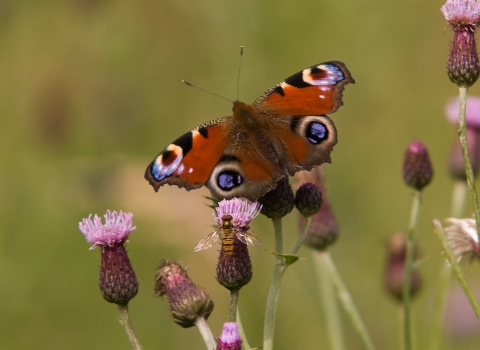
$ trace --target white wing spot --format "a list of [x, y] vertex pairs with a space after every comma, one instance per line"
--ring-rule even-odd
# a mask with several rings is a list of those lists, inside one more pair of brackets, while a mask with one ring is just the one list
[[190, 168], [188, 171], [188, 173], [192, 173], [193, 172], [193, 168]]

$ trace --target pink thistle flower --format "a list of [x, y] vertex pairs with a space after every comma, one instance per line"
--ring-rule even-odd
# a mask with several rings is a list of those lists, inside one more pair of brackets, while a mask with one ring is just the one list
[[220, 227], [223, 222], [222, 217], [225, 215], [231, 215], [233, 225], [239, 227], [246, 227], [260, 212], [262, 205], [257, 202], [249, 203], [248, 201], [237, 198], [234, 198], [230, 200], [223, 200], [219, 202], [219, 205], [216, 209], [216, 214], [218, 215], [213, 214], [215, 220]]
[[92, 243], [94, 245], [89, 249], [93, 249], [97, 246], [105, 246], [112, 247], [128, 240], [129, 233], [137, 228], [132, 226], [133, 213], [127, 213], [107, 210], [106, 214], [104, 216], [105, 220], [105, 224], [102, 224], [101, 219], [95, 214], [93, 221], [91, 218], [92, 214], [90, 214], [88, 218], [82, 220], [79, 224], [79, 229], [85, 236], [88, 242]]
[[480, 22], [480, 4], [475, 1], [469, 0], [449, 0], [441, 7], [441, 11], [445, 18], [452, 26], [460, 24], [464, 26], [470, 26], [477, 27]]
[[241, 350], [241, 346], [242, 342], [241, 338], [239, 334], [239, 325], [235, 322], [226, 322], [223, 327], [222, 335], [218, 338], [218, 342], [216, 350]]
[[475, 40], [475, 32], [480, 22], [480, 3], [469, 0], [448, 0], [440, 9], [454, 32], [454, 37], [447, 66], [447, 72], [450, 80], [460, 87], [468, 88], [475, 83], [480, 73], [480, 67]]
[[444, 228], [447, 236], [447, 241], [457, 261], [460, 262], [464, 257], [471, 260], [475, 258], [480, 258], [479, 240], [475, 220], [471, 218], [458, 219], [456, 218], [449, 218], [445, 220], [453, 225]]
[[[467, 127], [476, 128], [480, 128], [480, 97], [472, 96], [467, 96], [466, 109], [466, 119]], [[450, 123], [454, 124], [458, 124], [459, 114], [459, 98], [457, 97], [449, 100], [445, 106], [445, 113]]]
[[92, 222], [91, 213], [88, 218], [79, 223], [79, 229], [93, 246], [89, 249], [93, 249], [97, 246], [101, 246], [101, 262], [99, 284], [102, 295], [106, 301], [120, 305], [127, 305], [131, 299], [135, 297], [138, 291], [138, 282], [124, 245], [128, 238], [129, 233], [137, 228], [132, 226], [133, 213], [126, 213], [107, 210], [104, 216], [106, 223], [102, 223], [100, 217], [95, 215]]

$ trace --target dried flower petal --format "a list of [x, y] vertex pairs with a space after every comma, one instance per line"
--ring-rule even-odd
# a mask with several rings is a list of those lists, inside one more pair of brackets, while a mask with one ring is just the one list
[[479, 240], [475, 220], [471, 218], [457, 219], [459, 218], [449, 218], [445, 220], [451, 223], [452, 225], [445, 228], [445, 232], [447, 236], [447, 241], [453, 254], [459, 263], [464, 258], [468, 259], [480, 258]]

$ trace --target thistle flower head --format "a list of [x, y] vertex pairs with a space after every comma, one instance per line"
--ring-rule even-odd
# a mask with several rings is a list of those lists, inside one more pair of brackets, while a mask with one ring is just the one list
[[[477, 176], [480, 168], [480, 97], [468, 96], [466, 104], [466, 134], [469, 156], [474, 176]], [[456, 179], [466, 181], [465, 167], [461, 148], [459, 140], [457, 138], [452, 148], [448, 164], [448, 169], [451, 175]], [[459, 99], [457, 97], [448, 101], [445, 107], [445, 113], [449, 121], [457, 126], [458, 126], [459, 109]]]
[[[480, 129], [480, 97], [474, 96], [467, 96], [466, 107], [466, 122], [467, 128], [475, 128]], [[444, 111], [448, 121], [453, 124], [458, 125], [459, 119], [459, 110], [460, 106], [458, 97], [456, 97], [451, 99], [446, 103]]]
[[85, 236], [88, 242], [92, 243], [94, 245], [89, 249], [93, 249], [97, 246], [107, 246], [112, 247], [120, 243], [124, 243], [128, 238], [129, 234], [137, 228], [132, 226], [133, 213], [127, 213], [107, 210], [106, 214], [104, 216], [105, 220], [105, 224], [102, 224], [101, 219], [95, 214], [93, 221], [90, 214], [88, 218], [84, 218], [79, 224], [79, 229]]
[[214, 304], [210, 298], [208, 293], [203, 289], [194, 284], [190, 279], [186, 271], [180, 264], [173, 261], [167, 261], [165, 260], [160, 263], [156, 277], [155, 292], [158, 296], [168, 295], [172, 317], [177, 324], [185, 328], [194, 326], [197, 318], [201, 317], [207, 319], [213, 310]]
[[86, 237], [88, 242], [93, 243], [92, 249], [97, 246], [101, 246], [101, 263], [99, 285], [102, 295], [106, 301], [120, 305], [127, 305], [130, 300], [135, 297], [138, 291], [138, 282], [124, 245], [130, 232], [137, 228], [132, 226], [133, 213], [111, 212], [108, 209], [105, 216], [105, 224], [102, 224], [101, 220], [96, 214], [92, 222], [91, 215], [78, 224], [81, 231]]
[[232, 222], [234, 226], [242, 227], [246, 227], [260, 212], [262, 205], [257, 202], [249, 203], [248, 201], [238, 198], [234, 198], [230, 200], [224, 199], [217, 204], [219, 204], [216, 210], [216, 214], [217, 215], [213, 214], [215, 220], [219, 226], [222, 225], [223, 221], [222, 219], [224, 215], [228, 215], [232, 216]]
[[323, 202], [322, 194], [318, 186], [310, 182], [308, 182], [301, 185], [297, 191], [295, 197], [295, 205], [298, 211], [305, 217], [310, 217], [319, 212]]
[[331, 209], [324, 191], [323, 203], [318, 213], [312, 216], [312, 222], [305, 239], [304, 244], [314, 249], [321, 251], [325, 250], [337, 240], [339, 235], [339, 228], [338, 223]]
[[288, 177], [282, 177], [278, 182], [275, 188], [263, 195], [258, 200], [263, 206], [261, 213], [270, 218], [275, 218], [279, 219], [291, 212], [294, 206], [294, 195], [291, 187], [289, 183]]
[[475, 220], [471, 218], [458, 219], [456, 218], [449, 218], [445, 220], [452, 224], [444, 229], [447, 236], [447, 241], [453, 254], [459, 263], [464, 258], [471, 260], [475, 258], [480, 258], [479, 240]]
[[218, 342], [216, 350], [242, 350], [241, 343], [242, 345], [242, 340], [239, 333], [239, 325], [235, 322], [226, 322], [223, 327], [222, 335], [218, 338]]
[[[397, 233], [391, 237], [387, 245], [387, 260], [384, 275], [384, 284], [387, 292], [400, 302], [403, 300], [403, 286], [405, 266], [407, 239], [406, 235], [403, 233]], [[410, 286], [409, 291], [411, 296], [414, 296], [420, 288], [422, 284], [422, 280], [418, 270], [414, 269], [412, 272], [410, 279]], [[414, 259], [417, 259], [418, 254], [417, 249], [414, 249]]]
[[480, 22], [480, 3], [470, 0], [449, 0], [442, 6], [441, 10], [455, 34], [451, 48], [449, 60], [447, 64], [447, 72], [450, 80], [460, 87], [468, 87], [474, 84], [480, 74], [480, 66], [476, 46], [474, 34]]
[[447, 2], [441, 7], [441, 11], [445, 18], [454, 29], [459, 26], [464, 27], [471, 27], [472, 30], [475, 30], [480, 23], [480, 4], [475, 1], [471, 0], [447, 0]]
[[403, 177], [406, 184], [411, 187], [419, 191], [429, 184], [433, 176], [433, 170], [427, 150], [421, 141], [415, 141], [410, 143], [405, 153], [403, 168]]

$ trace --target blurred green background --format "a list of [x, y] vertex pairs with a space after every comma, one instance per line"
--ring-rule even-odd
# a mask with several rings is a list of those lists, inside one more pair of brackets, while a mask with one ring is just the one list
[[[137, 229], [130, 237], [129, 254], [140, 282], [139, 294], [130, 304], [133, 324], [145, 349], [204, 349], [197, 329], [182, 329], [171, 321], [167, 301], [153, 296], [155, 267], [161, 259], [177, 259], [187, 266], [193, 280], [207, 289], [217, 305], [208, 322], [217, 336], [228, 313], [228, 294], [215, 280], [217, 249], [195, 254], [191, 250], [211, 230], [211, 212], [204, 204], [205, 189], [191, 192], [167, 186], [156, 194], [143, 178], [145, 167], [173, 139], [204, 122], [230, 113], [232, 105], [180, 83], [182, 78], [233, 100], [235, 96], [239, 46], [246, 46], [240, 83], [240, 98], [249, 103], [274, 84], [305, 67], [328, 60], [345, 61], [357, 83], [346, 87], [343, 107], [333, 115], [340, 139], [332, 155], [333, 164], [326, 166], [328, 195], [341, 228], [341, 238], [330, 250], [378, 349], [398, 349], [400, 336], [397, 304], [382, 289], [386, 238], [407, 226], [413, 192], [402, 183], [401, 172], [403, 153], [409, 142], [420, 138], [428, 147], [436, 172], [432, 184], [425, 190], [418, 239], [424, 260], [420, 270], [424, 278], [424, 287], [414, 303], [415, 340], [420, 350], [427, 347], [433, 306], [442, 259], [438, 242], [431, 229], [431, 219], [448, 217], [453, 182], [446, 171], [446, 161], [457, 130], [444, 119], [444, 103], [458, 92], [444, 72], [452, 35], [440, 11], [442, 1], [268, 1], [170, 0], [152, 1], [100, 0], [26, 1], [0, 0], [0, 349], [130, 349], [118, 320], [116, 306], [103, 301], [98, 290], [99, 250], [90, 251], [77, 223], [91, 212], [103, 215], [106, 209], [132, 211]], [[282, 284], [274, 349], [328, 349], [310, 250], [303, 247], [300, 253], [304, 258], [289, 269]], [[273, 256], [260, 248], [251, 249], [255, 277], [240, 295], [240, 308], [251, 346], [261, 346], [264, 309], [274, 261]], [[446, 331], [442, 349], [476, 349], [480, 340], [479, 329], [474, 321], [472, 329], [462, 325], [463, 332]], [[273, 250], [272, 224], [263, 216], [252, 227], [266, 249]], [[347, 349], [364, 349], [348, 321], [344, 318]], [[297, 217], [295, 213], [286, 218], [287, 247], [296, 239]], [[470, 283], [480, 289], [477, 264], [464, 266]], [[479, 82], [468, 91], [480, 95]]]

